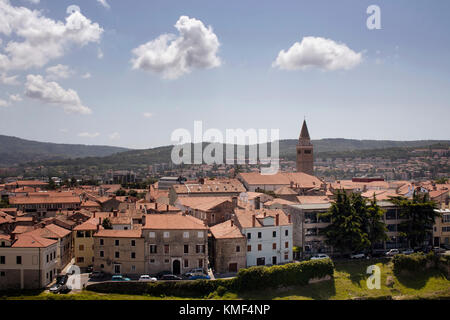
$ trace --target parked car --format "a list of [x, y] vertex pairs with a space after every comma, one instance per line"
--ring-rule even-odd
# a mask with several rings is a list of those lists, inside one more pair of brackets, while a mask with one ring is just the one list
[[197, 280], [201, 279], [205, 280], [209, 280], [211, 279], [210, 276], [206, 275], [194, 275], [190, 277], [189, 276], [188, 280]]
[[318, 254], [313, 256], [312, 256], [310, 260], [328, 259], [331, 258], [328, 255], [324, 254]]
[[158, 279], [154, 277], [150, 277], [149, 275], [141, 275], [139, 279], [140, 282], [156, 282], [157, 280]]
[[390, 249], [386, 254], [386, 256], [393, 256], [398, 254], [401, 252], [397, 249]]
[[205, 275], [205, 273], [203, 269], [204, 268], [195, 268], [197, 269], [192, 269], [185, 273], [184, 276], [188, 278], [195, 275]]
[[434, 253], [439, 253], [439, 254], [441, 253], [445, 253], [446, 251], [446, 250], [440, 247], [435, 247], [432, 249]]
[[154, 278], [160, 279], [165, 275], [170, 275], [173, 273], [170, 271], [162, 271], [153, 276], [156, 277]]
[[93, 271], [89, 276], [89, 278], [94, 279], [100, 279], [104, 278], [105, 275], [103, 271]]
[[350, 255], [350, 259], [363, 259], [365, 258], [365, 254], [363, 253], [355, 253]]
[[412, 249], [406, 249], [402, 251], [402, 254], [408, 255], [414, 253], [414, 250]]
[[121, 275], [116, 275], [112, 276], [111, 282], [112, 281], [131, 281], [130, 279]]
[[52, 293], [62, 293], [68, 291], [67, 283], [68, 279], [68, 275], [58, 275], [56, 281], [56, 283], [50, 287], [49, 291]]
[[86, 268], [86, 272], [89, 273], [93, 272], [93, 266], [91, 265]]
[[169, 281], [178, 280], [182, 280], [182, 278], [178, 276], [171, 274], [167, 274], [163, 275], [160, 279], [161, 280]]

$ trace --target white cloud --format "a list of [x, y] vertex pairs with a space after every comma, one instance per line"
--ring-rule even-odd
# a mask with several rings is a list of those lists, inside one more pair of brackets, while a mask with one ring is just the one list
[[13, 102], [19, 102], [23, 100], [21, 96], [18, 94], [14, 95], [12, 93], [9, 97], [9, 100]]
[[149, 112], [147, 112], [142, 115], [146, 118], [150, 118], [153, 117], [153, 114]]
[[351, 69], [361, 63], [362, 59], [362, 53], [356, 53], [344, 44], [338, 43], [332, 40], [319, 37], [304, 37], [301, 43], [296, 42], [291, 48], [286, 51], [282, 50], [273, 64], [273, 67], [277, 67], [286, 70], [299, 70], [311, 67], [316, 67], [325, 70]]
[[0, 73], [0, 84], [9, 85], [19, 85], [20, 83], [17, 79], [18, 76], [17, 75], [8, 77], [6, 73]]
[[57, 82], [49, 82], [39, 75], [28, 75], [26, 84], [25, 85], [25, 95], [30, 98], [36, 99], [46, 103], [53, 104], [62, 107], [66, 113], [77, 113], [85, 115], [93, 113], [91, 109], [83, 105], [76, 91], [71, 89], [65, 90]]
[[97, 0], [98, 4], [99, 3], [104, 7], [108, 9], [110, 9], [110, 6], [106, 0]]
[[120, 138], [120, 134], [117, 132], [115, 132], [109, 135], [110, 140], [119, 140]]
[[32, 4], [39, 4], [40, 2], [40, 0], [25, 0], [28, 2]]
[[131, 61], [134, 70], [139, 69], [160, 74], [167, 79], [175, 79], [180, 77], [185, 74], [189, 73], [194, 69], [205, 69], [217, 67], [221, 66], [221, 60], [217, 55], [220, 44], [210, 25], [208, 28], [199, 20], [185, 16], [181, 16], [174, 27], [180, 32], [178, 36], [171, 34], [164, 34], [155, 39], [132, 50], [134, 56]]
[[0, 107], [5, 107], [9, 106], [9, 103], [7, 101], [0, 99]]
[[58, 64], [58, 65], [53, 66], [46, 69], [47, 77], [47, 79], [52, 80], [65, 79], [70, 77], [74, 72], [75, 71], [71, 70], [69, 66], [65, 65]]
[[99, 59], [103, 59], [104, 55], [102, 50], [100, 49], [102, 48], [98, 48], [97, 54], [97, 58]]
[[97, 133], [81, 132], [83, 133], [79, 133], [78, 136], [84, 138], [95, 138], [101, 135], [99, 134], [101, 133]]
[[88, 72], [81, 76], [83, 79], [88, 79], [92, 77], [90, 73]]
[[[0, 70], [24, 70], [35, 67], [42, 67], [52, 60], [60, 57], [67, 53], [73, 46], [82, 47], [93, 42], [99, 42], [102, 34], [103, 30], [98, 23], [94, 23], [83, 15], [76, 6], [71, 6], [65, 22], [57, 21], [51, 19], [44, 16], [41, 11], [33, 10], [23, 7], [15, 7], [10, 4], [9, 0], [0, 0], [0, 33], [8, 37], [12, 38], [0, 53]], [[18, 43], [18, 39], [24, 40]]]

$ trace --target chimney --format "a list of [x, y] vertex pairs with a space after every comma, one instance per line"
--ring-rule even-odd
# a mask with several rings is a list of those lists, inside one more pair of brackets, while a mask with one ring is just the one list
[[103, 218], [99, 217], [99, 225], [103, 224], [102, 223], [102, 219]]
[[143, 215], [142, 218], [142, 225], [145, 226], [146, 222], [146, 215]]
[[234, 223], [233, 219], [230, 219], [231, 223], [231, 227], [235, 226], [234, 225]]
[[113, 212], [114, 217], [117, 217], [118, 213], [117, 209], [116, 211], [115, 209]]
[[158, 209], [158, 204], [159, 203], [155, 202], [155, 211], [159, 210]]
[[292, 215], [288, 214], [288, 223], [292, 223], [291, 220], [291, 216]]
[[256, 197], [255, 200], [255, 210], [259, 210], [260, 208], [260, 197]]
[[276, 214], [276, 226], [279, 226], [279, 214]]
[[233, 208], [236, 208], [238, 203], [238, 198], [239, 197], [236, 196], [232, 197], [232, 202]]
[[169, 205], [167, 203], [166, 212], [169, 212]]
[[96, 211], [94, 211], [93, 214], [93, 218], [96, 218]]
[[256, 225], [256, 217], [254, 213], [252, 216], [252, 227], [255, 227]]

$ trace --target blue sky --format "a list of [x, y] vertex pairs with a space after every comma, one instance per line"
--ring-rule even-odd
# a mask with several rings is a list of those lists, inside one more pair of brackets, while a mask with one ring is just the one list
[[[20, 30], [24, 24], [17, 19], [14, 32], [8, 34], [0, 23], [0, 52], [9, 58], [0, 73], [5, 78], [15, 77], [13, 82], [0, 83], [0, 133], [33, 140], [64, 143], [101, 144], [140, 148], [145, 148], [171, 144], [170, 135], [176, 128], [185, 128], [192, 131], [195, 120], [202, 120], [205, 128], [280, 129], [280, 138], [298, 138], [303, 118], [307, 118], [312, 139], [336, 138], [409, 140], [424, 139], [449, 139], [450, 99], [450, 20], [450, 1], [251, 1], [158, 1], [136, 0], [130, 1], [108, 0], [109, 9], [94, 0], [87, 1], [41, 0], [33, 5], [32, 0], [0, 1], [15, 13], [21, 7], [40, 11], [40, 16], [63, 23], [68, 16], [67, 8], [72, 5], [78, 6], [84, 19], [88, 19], [91, 34], [82, 42], [75, 39], [55, 38], [63, 50], [44, 62], [31, 60], [32, 66], [12, 67], [14, 59], [5, 50], [10, 41], [20, 42], [24, 40]], [[143, 64], [133, 69], [133, 50], [169, 33], [179, 38], [179, 31], [174, 27], [183, 15], [212, 27], [208, 35], [214, 34], [221, 46], [209, 57], [175, 78], [168, 78]], [[350, 68], [326, 68], [318, 66], [289, 70], [273, 65], [282, 50], [286, 52], [297, 42], [301, 44], [304, 37], [324, 38], [345, 46], [356, 59]], [[382, 30], [369, 30], [366, 26], [367, 6], [377, 4], [381, 10]], [[87, 107], [91, 113], [67, 112], [44, 87], [54, 88], [55, 84], [69, 106]], [[69, 75], [52, 78], [46, 69], [59, 65], [69, 68]]]

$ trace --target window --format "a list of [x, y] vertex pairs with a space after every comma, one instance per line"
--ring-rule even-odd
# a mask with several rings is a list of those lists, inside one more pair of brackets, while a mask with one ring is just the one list
[[285, 230], [285, 236], [288, 236], [289, 234], [289, 230]]
[[0, 256], [0, 264], [5, 264], [6, 263], [6, 259], [5, 256]]
[[76, 237], [79, 238], [84, 238], [84, 232], [82, 231], [77, 231]]
[[189, 232], [184, 232], [183, 234], [183, 238], [189, 238]]
[[204, 233], [205, 232], [201, 231], [199, 232], [198, 233], [198, 238], [203, 238], [204, 237]]
[[199, 259], [198, 262], [198, 266], [199, 268], [203, 268], [203, 259]]
[[184, 245], [184, 253], [187, 254], [189, 253], [189, 245]]
[[204, 253], [205, 251], [205, 246], [203, 245], [196, 245], [196, 253]]
[[250, 252], [251, 252], [251, 245], [248, 245], [247, 247], [247, 251]]
[[273, 243], [273, 247], [272, 245], [273, 250], [276, 250], [277, 246], [276, 243]]
[[3, 271], [1, 271], [0, 274], [1, 278], [2, 277], [6, 276], [5, 272]]
[[289, 259], [289, 254], [287, 253], [284, 254], [284, 259], [287, 260]]
[[184, 268], [188, 268], [189, 266], [189, 262], [186, 258], [184, 261]]
[[102, 264], [100, 266], [102, 270], [104, 268], [104, 264]]
[[169, 254], [170, 248], [171, 247], [167, 244], [165, 245], [164, 246], [164, 252], [165, 254]]
[[155, 263], [155, 259], [150, 259], [150, 263], [153, 264]]
[[136, 254], [137, 253], [133, 252], [131, 254], [131, 259], [136, 259]]
[[170, 260], [169, 259], [165, 259], [164, 262], [165, 264], [169, 264], [170, 262]]
[[311, 154], [312, 152], [312, 150], [304, 150], [304, 153], [307, 154]]
[[273, 231], [273, 238], [277, 237], [276, 236], [276, 231]]
[[285, 248], [289, 248], [289, 242], [285, 242]]
[[16, 259], [16, 264], [21, 265], [22, 263], [22, 257], [21, 256], [17, 256]]
[[103, 246], [104, 244], [104, 239], [100, 239], [100, 245]]
[[135, 240], [131, 240], [131, 246], [134, 246], [132, 247], [136, 246], [136, 241]]
[[131, 270], [133, 273], [136, 269], [136, 266], [134, 265], [131, 266]]
[[149, 238], [155, 238], [156, 236], [155, 232], [149, 232]]
[[115, 240], [115, 246], [119, 246], [120, 242], [119, 240]]
[[262, 244], [258, 244], [258, 251], [262, 251]]
[[115, 252], [115, 258], [120, 258], [120, 253], [119, 252]]
[[84, 251], [84, 245], [79, 245], [79, 251]]
[[156, 254], [157, 252], [157, 245], [152, 245], [148, 246], [150, 247], [150, 254]]
[[251, 239], [251, 233], [247, 233], [247, 239]]
[[77, 263], [84, 263], [84, 257], [78, 257], [77, 259]]
[[46, 261], [48, 264], [49, 260], [49, 255], [47, 253], [46, 257]]
[[258, 232], [258, 237], [259, 239], [262, 238], [262, 232]]
[[1, 243], [1, 247], [5, 247], [5, 242], [3, 240]]
[[104, 257], [104, 251], [100, 251], [100, 257]]
[[170, 233], [168, 232], [164, 232], [164, 238], [169, 238], [170, 237]]
[[240, 246], [236, 246], [236, 252], [240, 252]]

